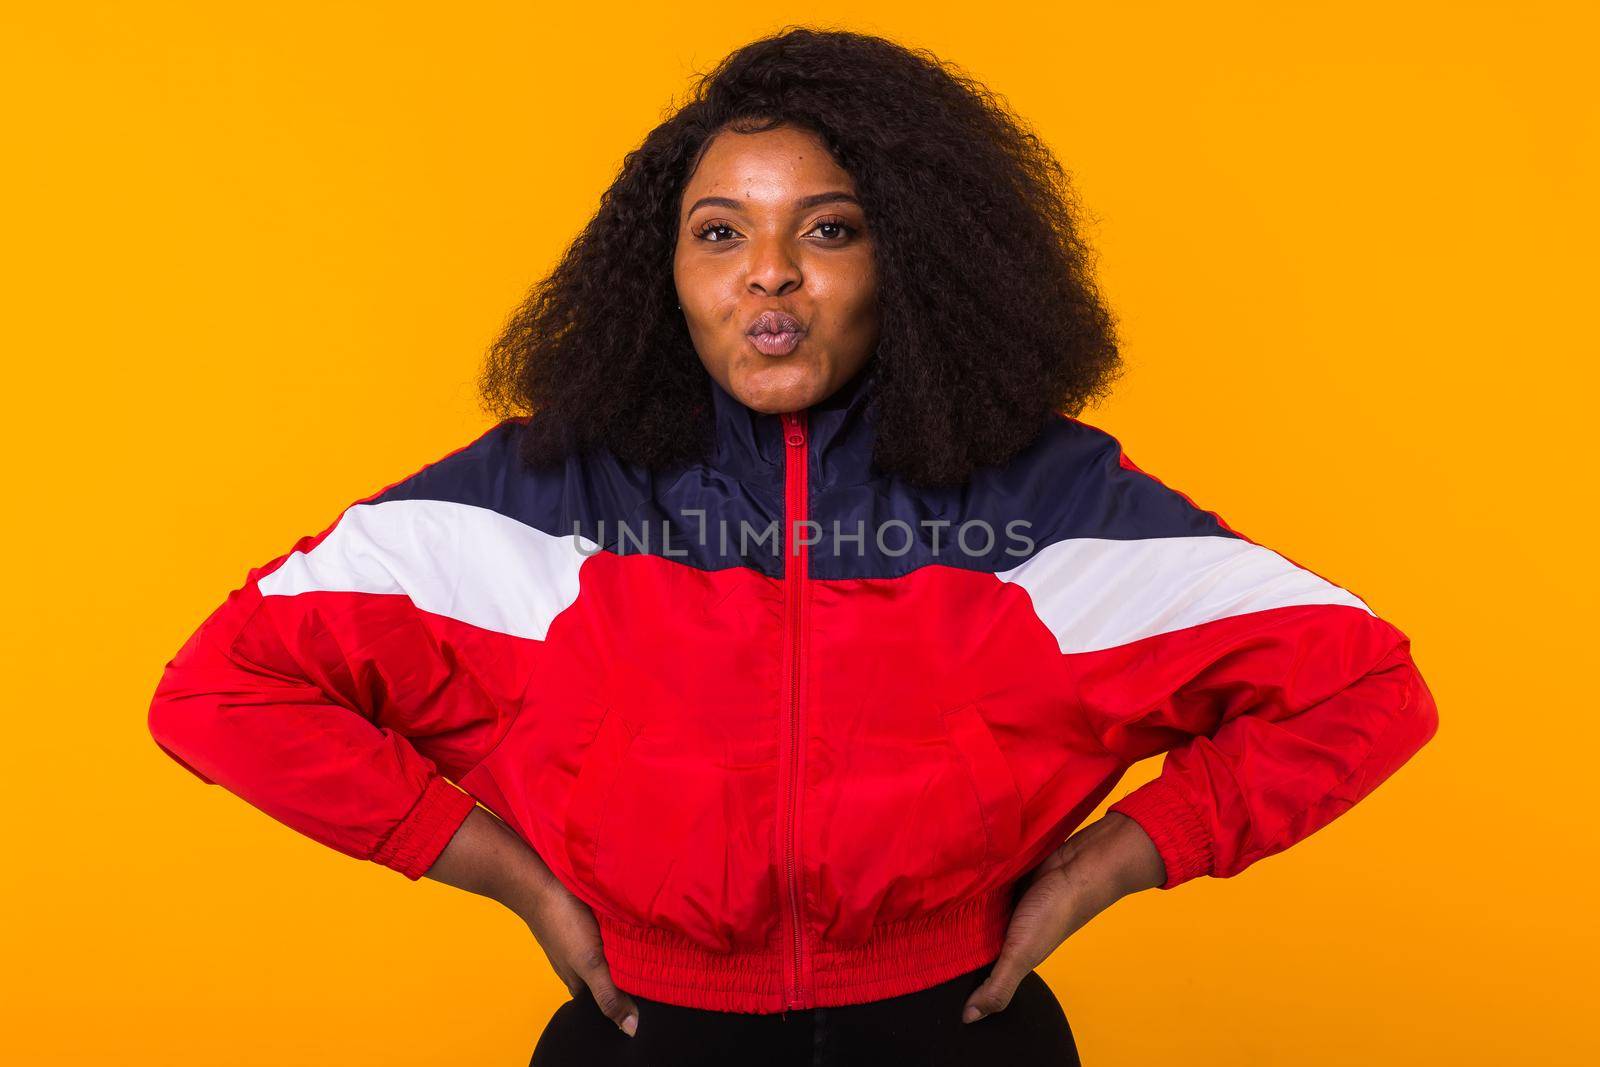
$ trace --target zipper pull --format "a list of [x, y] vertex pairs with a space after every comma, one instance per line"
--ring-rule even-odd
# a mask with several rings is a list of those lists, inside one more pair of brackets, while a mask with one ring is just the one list
[[786, 431], [786, 441], [791, 446], [799, 447], [805, 444], [804, 430], [800, 414], [786, 412], [781, 414], [781, 419]]

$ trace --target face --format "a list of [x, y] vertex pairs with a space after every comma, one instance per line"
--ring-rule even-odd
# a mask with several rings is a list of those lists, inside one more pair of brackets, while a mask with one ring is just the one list
[[878, 329], [873, 243], [850, 175], [837, 165], [815, 134], [788, 126], [758, 133], [721, 132], [711, 141], [683, 193], [674, 261], [675, 284], [693, 343], [708, 372], [728, 393], [753, 409], [768, 413], [797, 411], [825, 398], [852, 378], [876, 348]]

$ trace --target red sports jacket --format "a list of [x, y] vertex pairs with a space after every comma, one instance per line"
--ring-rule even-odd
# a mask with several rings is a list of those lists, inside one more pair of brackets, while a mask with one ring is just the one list
[[872, 467], [875, 381], [870, 369], [822, 403], [795, 415], [753, 413], [708, 378], [716, 448], [704, 462], [653, 473], [593, 452], [546, 471], [524, 468], [517, 455], [526, 420], [506, 420], [461, 448], [344, 510], [330, 526], [250, 573], [165, 665], [147, 720], [156, 743], [188, 769], [329, 847], [420, 878], [477, 802], [511, 825], [597, 917], [613, 978], [622, 990], [689, 1007], [755, 1012], [856, 1003], [922, 989], [997, 958], [1017, 883], [1094, 810], [1133, 762], [1166, 751], [1162, 773], [1112, 806], [1146, 829], [1166, 863], [1166, 889], [1200, 875], [1227, 877], [1307, 836], [1365, 797], [1435, 733], [1438, 713], [1404, 635], [1349, 591], [1248, 538], [1134, 465], [1112, 436], [1078, 419], [1052, 415], [1031, 447], [955, 489], [915, 488]]

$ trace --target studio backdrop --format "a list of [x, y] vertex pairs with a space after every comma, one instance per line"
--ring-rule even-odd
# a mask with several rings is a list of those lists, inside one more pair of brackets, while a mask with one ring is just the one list
[[[975, 10], [970, 4], [820, 3], [775, 14], [716, 6], [93, 3], [9, 8], [0, 20], [5, 139], [6, 604], [7, 758], [0, 1055], [7, 1063], [199, 1065], [520, 1064], [567, 991], [517, 917], [487, 899], [328, 850], [187, 773], [153, 743], [145, 715], [165, 662], [251, 567], [277, 556], [356, 501], [489, 429], [474, 387], [487, 345], [588, 219], [623, 158], [701, 72], [733, 48], [790, 23], [849, 28], [932, 50], [1000, 92], [1070, 170], [1105, 298], [1118, 317], [1127, 374], [1084, 418], [1118, 437], [1134, 459], [1253, 537], [1358, 593], [1406, 634], [1439, 708], [1439, 734], [1397, 774], [1334, 824], [1240, 874], [1130, 896], [1072, 936], [1038, 969], [1063, 1005], [1086, 1064], [1594, 1063], [1593, 752], [1592, 362], [1597, 124], [1592, 12], [1579, 4], [1349, 4], [1068, 4]], [[1136, 766], [1100, 809], [1158, 773], [1154, 760]]]

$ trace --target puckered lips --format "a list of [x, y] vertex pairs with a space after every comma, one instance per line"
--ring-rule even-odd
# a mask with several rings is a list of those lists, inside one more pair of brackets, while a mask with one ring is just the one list
[[754, 347], [765, 354], [775, 356], [787, 355], [794, 351], [807, 332], [805, 326], [793, 315], [783, 311], [767, 310], [757, 315], [747, 329], [747, 336]]

